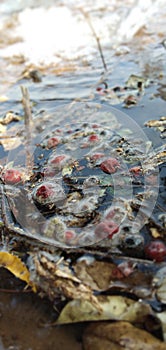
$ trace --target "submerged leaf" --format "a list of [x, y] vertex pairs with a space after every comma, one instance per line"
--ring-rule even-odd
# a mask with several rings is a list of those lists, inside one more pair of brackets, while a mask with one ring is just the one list
[[164, 350], [166, 349], [166, 345], [162, 342], [144, 330], [135, 327], [128, 322], [100, 323], [94, 323], [89, 325], [85, 331], [83, 338], [84, 349], [87, 350], [131, 350]]
[[76, 275], [80, 278], [82, 282], [90, 286], [93, 290], [97, 290], [99, 291], [108, 289], [110, 286], [111, 282], [114, 278], [114, 272], [116, 269], [116, 265], [112, 263], [100, 261], [94, 261], [91, 263], [87, 263], [84, 259], [83, 261], [79, 261], [75, 264], [74, 269]]
[[166, 277], [164, 277], [162, 281], [162, 283], [159, 287], [156, 293], [158, 300], [159, 300], [163, 303], [166, 304]]
[[157, 313], [157, 317], [160, 319], [162, 327], [163, 335], [163, 337], [166, 343], [166, 311], [164, 311], [160, 313]]
[[145, 123], [145, 126], [149, 127], [153, 127], [162, 133], [159, 135], [163, 138], [165, 138], [166, 124], [166, 117], [164, 116], [162, 117], [158, 120], [149, 120], [149, 121]]

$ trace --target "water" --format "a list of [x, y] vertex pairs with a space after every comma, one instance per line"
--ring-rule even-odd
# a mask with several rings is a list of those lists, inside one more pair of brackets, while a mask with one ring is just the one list
[[[103, 79], [107, 80], [109, 87], [124, 85], [130, 74], [136, 74], [147, 77], [152, 81], [137, 106], [127, 110], [119, 103], [114, 106], [118, 109], [124, 111], [138, 123], [156, 148], [164, 143], [158, 131], [145, 128], [144, 124], [147, 119], [158, 119], [165, 114], [166, 86], [166, 51], [161, 42], [165, 37], [165, 0], [145, 1], [126, 0], [128, 1], [117, 0], [92, 1], [85, 0], [76, 2], [64, 0], [52, 1], [37, 0], [15, 1], [7, 0], [0, 3], [1, 22], [0, 29], [0, 61], [1, 65], [0, 86], [0, 114], [2, 115], [10, 109], [22, 114], [20, 85], [25, 85], [29, 90], [31, 99], [34, 103], [33, 110], [38, 113], [42, 108], [48, 111], [77, 99], [99, 102], [107, 106], [112, 104], [111, 100], [104, 101], [101, 96], [96, 93], [96, 88]], [[82, 348], [80, 341], [81, 328], [69, 326], [44, 328], [43, 325], [53, 321], [57, 315], [48, 301], [44, 301], [38, 297], [33, 295], [14, 291], [17, 286], [14, 278], [8, 273], [1, 269], [0, 298], [0, 316], [1, 341], [0, 345], [2, 349], [25, 350], [48, 349], [71, 349], [78, 350]], [[91, 23], [100, 39], [108, 71], [105, 73], [95, 38], [82, 11], [90, 14]], [[30, 69], [39, 69], [42, 75], [42, 83], [36, 83], [24, 77], [24, 72]], [[14, 290], [9, 292], [8, 289]]]

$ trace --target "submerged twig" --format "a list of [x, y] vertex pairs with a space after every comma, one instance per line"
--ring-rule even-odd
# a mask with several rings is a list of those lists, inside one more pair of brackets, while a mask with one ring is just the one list
[[98, 48], [100, 55], [103, 65], [104, 68], [107, 72], [107, 67], [103, 53], [102, 48], [100, 43], [100, 39], [97, 35], [90, 19], [89, 15], [85, 12], [84, 11], [81, 7], [80, 9], [81, 13], [83, 14], [90, 28], [95, 39], [97, 43]]
[[26, 159], [26, 167], [28, 171], [28, 174], [31, 175], [31, 173], [33, 165], [33, 160], [30, 148], [31, 142], [31, 132], [33, 124], [31, 110], [29, 94], [27, 87], [21, 86], [22, 98], [22, 102], [24, 110], [24, 116], [25, 134], [25, 141]]

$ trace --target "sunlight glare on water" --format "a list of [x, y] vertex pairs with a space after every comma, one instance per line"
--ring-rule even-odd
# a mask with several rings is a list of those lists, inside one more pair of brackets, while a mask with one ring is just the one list
[[97, 51], [96, 43], [92, 32], [87, 21], [82, 13], [82, 9], [90, 17], [96, 32], [102, 42], [102, 45], [110, 48], [131, 41], [136, 33], [144, 26], [153, 25], [156, 16], [161, 12], [161, 8], [164, 8], [165, 0], [151, 0], [145, 1], [141, 0], [137, 1], [129, 0], [125, 1], [125, 5], [122, 0], [116, 1], [110, 1], [106, 0], [102, 1], [102, 6], [100, 1], [94, 2], [85, 0], [76, 2], [70, 1], [61, 1], [53, 2], [49, 1], [45, 6], [43, 1], [25, 1], [24, 4], [20, 1], [15, 2], [5, 1], [0, 5], [0, 10], [3, 15], [3, 23], [10, 18], [12, 23], [11, 11], [15, 12], [17, 18], [9, 34], [12, 38], [16, 38], [16, 42], [11, 45], [7, 45], [0, 49], [0, 53], [2, 57], [10, 57], [14, 55], [23, 55], [27, 61], [36, 64], [43, 63], [48, 64], [52, 62], [56, 63], [60, 62], [62, 58], [73, 59], [86, 56], [90, 61]]

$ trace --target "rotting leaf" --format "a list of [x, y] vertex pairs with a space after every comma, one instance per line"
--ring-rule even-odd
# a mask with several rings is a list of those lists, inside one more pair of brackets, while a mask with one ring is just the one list
[[46, 256], [34, 256], [33, 259], [34, 264], [36, 273], [33, 273], [33, 279], [35, 284], [40, 288], [42, 292], [48, 296], [50, 300], [54, 300], [57, 298], [76, 299], [89, 302], [92, 307], [99, 312], [101, 312], [101, 308], [100, 304], [98, 300], [94, 295], [92, 289], [88, 286], [82, 283], [81, 280], [74, 276], [72, 271], [69, 266], [69, 263], [64, 261], [61, 259], [57, 262], [53, 262], [46, 258]]
[[100, 306], [101, 311], [97, 310], [97, 309], [93, 304], [86, 300], [74, 300], [69, 302], [63, 309], [57, 321], [57, 324], [62, 324], [82, 322], [86, 321], [109, 320], [124, 320], [132, 322], [143, 322], [146, 315], [152, 313], [150, 306], [141, 302], [130, 299], [125, 297], [119, 296], [100, 296], [102, 295], [96, 297]]
[[10, 150], [18, 148], [21, 144], [21, 140], [17, 137], [7, 137], [5, 138], [6, 137], [0, 139], [0, 143], [3, 147], [5, 151], [10, 151]]
[[3, 125], [7, 125], [12, 122], [20, 121], [21, 119], [21, 117], [13, 112], [12, 111], [8, 111], [3, 117], [4, 118], [0, 119], [0, 123]]
[[122, 349], [131, 350], [164, 350], [166, 349], [166, 345], [158, 339], [153, 336], [144, 330], [137, 328], [129, 323], [121, 321], [123, 322], [117, 322], [109, 323], [103, 322], [90, 324], [86, 329], [83, 336], [83, 344], [85, 350], [124, 350]]
[[137, 89], [139, 85], [140, 84], [141, 84], [146, 87], [149, 85], [149, 80], [147, 78], [140, 76], [134, 75], [136, 74], [131, 74], [128, 79], [126, 83], [126, 85], [128, 88], [132, 88]]
[[157, 313], [157, 316], [161, 322], [163, 334], [164, 341], [166, 342], [166, 311], [164, 311], [160, 313]]
[[37, 291], [36, 290], [35, 286], [31, 283], [30, 278], [30, 274], [27, 268], [20, 258], [10, 253], [1, 251], [0, 254], [0, 266], [5, 268], [7, 269], [18, 278], [24, 281], [33, 288], [33, 291]]
[[158, 120], [149, 120], [149, 121], [145, 123], [145, 126], [149, 127], [153, 127], [157, 129], [157, 130], [161, 132], [160, 135], [161, 138], [165, 138], [166, 128], [166, 117], [164, 116], [162, 117]]
[[164, 277], [162, 281], [162, 283], [157, 290], [156, 294], [159, 301], [160, 301], [164, 304], [166, 304], [166, 277]]
[[94, 290], [105, 290], [109, 288], [111, 281], [113, 278], [113, 273], [116, 268], [116, 265], [102, 261], [95, 261], [90, 264], [88, 262], [88, 265], [84, 259], [83, 261], [77, 262], [74, 266], [74, 270], [76, 274], [76, 276], [80, 278], [82, 282], [88, 285]]
[[158, 228], [152, 227], [154, 228], [150, 228], [150, 231], [153, 238], [157, 238], [161, 237], [161, 235], [157, 229]]

